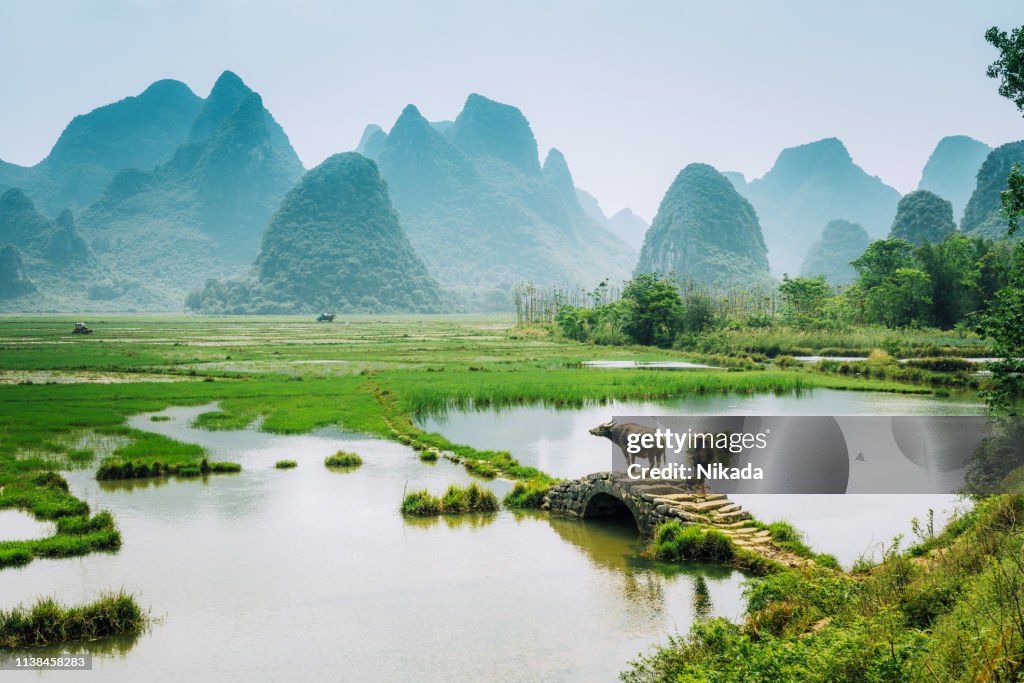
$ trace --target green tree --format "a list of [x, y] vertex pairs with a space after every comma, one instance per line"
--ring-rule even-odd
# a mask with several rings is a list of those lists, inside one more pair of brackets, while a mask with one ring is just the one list
[[680, 328], [684, 307], [678, 290], [672, 282], [655, 273], [640, 273], [628, 282], [623, 290], [622, 298], [625, 306], [625, 318], [623, 330], [634, 342], [644, 345], [670, 346], [676, 331]]
[[833, 296], [832, 291], [824, 275], [812, 278], [794, 278], [784, 275], [783, 282], [778, 288], [783, 302], [783, 314], [787, 323], [800, 327], [813, 327], [820, 326], [828, 302]]
[[981, 308], [985, 299], [980, 295], [981, 267], [982, 259], [992, 246], [992, 242], [983, 238], [969, 238], [959, 233], [953, 233], [940, 243], [935, 244], [927, 242], [917, 249], [915, 256], [922, 270], [928, 275], [931, 285], [932, 323], [943, 329], [950, 329], [966, 315]]
[[865, 311], [870, 322], [880, 323], [888, 327], [901, 327], [923, 322], [929, 315], [932, 302], [931, 297], [931, 284], [928, 275], [920, 270], [908, 267], [899, 269], [878, 285], [867, 290], [865, 298]]
[[913, 268], [913, 246], [905, 239], [893, 238], [895, 239], [878, 240], [870, 244], [865, 253], [850, 263], [859, 274], [857, 285], [865, 291], [882, 284], [886, 279], [893, 277], [899, 268]]
[[1009, 286], [1000, 291], [978, 320], [977, 332], [991, 343], [993, 356], [1000, 359], [988, 365], [992, 373], [988, 387], [982, 391], [982, 395], [993, 410], [1014, 415], [1018, 414], [1020, 401], [1024, 394], [1024, 288], [1018, 280], [1017, 286]]
[[[1018, 405], [1024, 394], [1024, 264], [1024, 249], [1019, 243], [1016, 247], [1014, 268], [1011, 272], [1009, 284], [997, 293], [985, 313], [978, 320], [977, 331], [992, 344], [993, 352], [1000, 360], [989, 365], [993, 373], [989, 387], [982, 393], [993, 410], [1016, 414]], [[999, 93], [1013, 102], [1019, 111], [1024, 112], [1024, 28], [1015, 28], [1008, 34], [993, 26], [985, 34], [986, 40], [1000, 51], [999, 58], [988, 67], [987, 73], [989, 77], [1000, 79]], [[1020, 218], [1024, 215], [1024, 177], [1019, 164], [1015, 164], [1009, 176], [1007, 189], [1001, 195], [1002, 207], [1009, 223], [1008, 236], [1017, 232]]]

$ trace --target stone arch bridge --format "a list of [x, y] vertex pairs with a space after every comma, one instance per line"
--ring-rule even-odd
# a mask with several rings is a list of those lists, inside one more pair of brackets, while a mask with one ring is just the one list
[[588, 475], [578, 480], [562, 482], [553, 486], [545, 498], [542, 507], [554, 513], [582, 519], [604, 518], [631, 515], [643, 537], [650, 538], [660, 523], [672, 520], [718, 529], [730, 537], [735, 545], [787, 564], [800, 564], [807, 562], [777, 547], [772, 541], [769, 531], [761, 528], [741, 506], [729, 500], [725, 494], [698, 492], [688, 487], [672, 483], [632, 479], [620, 472], [603, 472]]

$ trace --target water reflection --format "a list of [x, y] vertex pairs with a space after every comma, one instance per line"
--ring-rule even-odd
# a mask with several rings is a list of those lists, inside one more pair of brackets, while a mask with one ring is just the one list
[[[89, 471], [68, 472], [71, 489], [94, 509], [110, 509], [122, 531], [123, 545], [119, 552], [56, 560], [39, 560], [3, 574], [15, 580], [0, 581], [0, 610], [48, 594], [70, 605], [90, 600], [101, 592], [122, 587], [162, 619], [133, 643], [99, 642], [93, 671], [74, 675], [81, 681], [228, 680], [255, 675], [263, 680], [491, 680], [578, 681], [613, 680], [626, 662], [676, 630], [686, 630], [693, 619], [694, 574], [703, 576], [714, 615], [736, 618], [742, 614], [741, 575], [721, 568], [668, 565], [641, 558], [636, 529], [551, 519], [546, 514], [507, 512], [408, 521], [397, 511], [405, 491], [425, 488], [438, 495], [450, 484], [472, 482], [464, 468], [443, 459], [426, 468], [412, 449], [397, 443], [330, 430], [284, 437], [249, 429], [214, 433], [190, 428], [191, 419], [211, 406], [164, 410], [171, 420], [152, 422], [146, 414], [132, 418], [132, 425], [206, 447], [212, 459], [242, 463], [241, 474], [210, 476], [207, 482], [176, 478], [101, 485]], [[359, 453], [364, 465], [343, 475], [325, 468], [323, 459], [339, 449]], [[300, 465], [284, 474], [272, 466], [285, 452]], [[512, 486], [507, 480], [483, 482], [500, 497]], [[61, 677], [44, 671], [39, 678]]]

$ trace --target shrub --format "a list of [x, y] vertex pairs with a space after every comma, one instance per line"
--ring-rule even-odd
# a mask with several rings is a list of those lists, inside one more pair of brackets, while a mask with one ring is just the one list
[[652, 545], [652, 553], [655, 558], [672, 561], [679, 560], [704, 560], [722, 562], [728, 562], [735, 557], [735, 548], [728, 536], [716, 529], [708, 529], [695, 525], [685, 525], [677, 521], [670, 521], [659, 526], [656, 531]]
[[462, 487], [456, 484], [450, 485], [440, 499], [424, 489], [408, 493], [404, 498], [400, 509], [402, 514], [420, 516], [430, 516], [442, 514], [459, 514], [471, 512], [496, 512], [499, 506], [497, 498], [490, 490], [473, 483], [466, 487]]
[[518, 481], [504, 498], [502, 503], [509, 508], [540, 508], [550, 488], [549, 484], [533, 482], [524, 482]]
[[120, 592], [115, 594], [104, 594], [97, 601], [81, 606], [67, 607], [50, 598], [41, 599], [29, 608], [17, 607], [9, 611], [0, 611], [0, 648], [26, 648], [97, 639], [111, 636], [137, 634], [147, 626], [149, 618], [130, 595]]
[[275, 468], [280, 469], [289, 469], [296, 468], [298, 464], [295, 460], [280, 460], [275, 463]]
[[341, 450], [326, 458], [324, 462], [325, 466], [332, 468], [347, 468], [360, 466], [363, 462], [360, 456], [354, 453]]

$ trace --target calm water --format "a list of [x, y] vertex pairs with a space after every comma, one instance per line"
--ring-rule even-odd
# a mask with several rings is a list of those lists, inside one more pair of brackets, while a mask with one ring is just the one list
[[[242, 462], [244, 472], [196, 481], [103, 485], [88, 470], [68, 473], [73, 490], [97, 509], [111, 509], [121, 528], [125, 544], [118, 553], [59, 560], [36, 560], [24, 568], [0, 572], [0, 609], [50, 594], [70, 603], [93, 599], [103, 590], [126, 588], [160, 620], [138, 639], [117, 639], [87, 646], [97, 653], [93, 672], [4, 675], [105, 681], [198, 680], [333, 680], [472, 681], [500, 679], [522, 681], [613, 680], [629, 660], [675, 630], [686, 630], [696, 612], [739, 618], [742, 611], [740, 574], [711, 566], [682, 567], [640, 560], [635, 527], [551, 519], [547, 515], [510, 513], [408, 522], [395, 511], [405, 489], [426, 487], [438, 492], [452, 481], [470, 481], [463, 468], [444, 461], [424, 466], [406, 446], [331, 430], [303, 436], [274, 436], [253, 431], [209, 432], [189, 428], [190, 420], [211, 407], [163, 410], [170, 422], [151, 422], [147, 414], [133, 418], [130, 425], [206, 446], [216, 458]], [[0, 538], [32, 536], [47, 530], [19, 514], [0, 515]], [[352, 472], [328, 472], [321, 461], [339, 448], [358, 452], [366, 464]], [[299, 461], [298, 469], [279, 472], [272, 463], [285, 457]], [[487, 484], [502, 494], [507, 481]]]
[[[523, 464], [535, 466], [558, 477], [573, 478], [609, 468], [610, 451], [607, 440], [590, 435], [587, 430], [618, 415], [974, 415], [984, 413], [981, 404], [956, 400], [889, 394], [840, 391], [819, 389], [796, 395], [710, 396], [690, 397], [664, 402], [616, 402], [570, 410], [538, 406], [526, 406], [478, 411], [453, 411], [443, 416], [422, 419], [421, 427], [444, 434], [450, 440], [483, 449], [508, 449]], [[953, 510], [962, 505], [955, 496], [943, 495], [738, 495], [731, 497], [764, 522], [786, 519], [805, 532], [808, 541], [817, 550], [834, 554], [847, 566], [863, 554], [875, 555], [899, 533], [910, 539], [912, 517], [924, 518], [930, 509], [935, 511], [936, 526], [943, 524]]]

